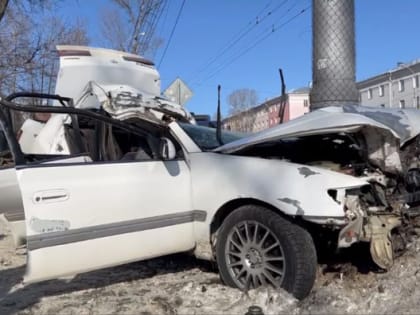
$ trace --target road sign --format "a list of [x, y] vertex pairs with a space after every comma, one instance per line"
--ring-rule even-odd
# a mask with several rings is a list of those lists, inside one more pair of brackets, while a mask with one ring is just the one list
[[164, 92], [163, 94], [167, 97], [172, 101], [177, 103], [183, 106], [188, 102], [193, 95], [193, 93], [189, 87], [179, 78], [178, 78], [174, 80]]

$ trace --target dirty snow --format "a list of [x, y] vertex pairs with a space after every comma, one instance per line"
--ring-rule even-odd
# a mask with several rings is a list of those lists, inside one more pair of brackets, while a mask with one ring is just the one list
[[316, 284], [310, 296], [303, 301], [298, 301], [285, 292], [277, 292], [269, 288], [254, 290], [247, 294], [225, 286], [220, 282], [219, 277], [210, 264], [193, 258], [187, 255], [175, 255], [93, 272], [63, 280], [57, 280], [23, 286], [20, 281], [24, 273], [26, 255], [24, 248], [14, 249], [9, 232], [2, 222], [0, 228], [0, 314], [170, 314], [245, 314], [249, 306], [255, 305], [261, 306], [265, 314], [419, 314], [420, 310], [420, 240], [411, 243], [407, 252], [399, 258], [389, 272], [380, 272], [365, 262], [368, 255], [359, 249], [348, 252], [341, 260], [320, 265]]

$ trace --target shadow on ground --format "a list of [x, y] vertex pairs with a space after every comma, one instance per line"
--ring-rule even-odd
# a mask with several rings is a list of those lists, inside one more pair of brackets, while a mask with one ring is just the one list
[[370, 252], [369, 243], [357, 243], [348, 248], [337, 251], [330, 251], [324, 250], [319, 252], [318, 262], [320, 265], [323, 273], [334, 272], [342, 272], [351, 269], [357, 273], [366, 274], [371, 272], [376, 273], [380, 273], [384, 270], [377, 266], [372, 259]]
[[[36, 312], [36, 305], [43, 297], [51, 297], [85, 290], [103, 288], [114, 284], [127, 283], [150, 278], [160, 275], [179, 273], [197, 268], [205, 272], [216, 272], [216, 268], [211, 263], [197, 259], [187, 254], [177, 254], [101, 270], [79, 275], [69, 280], [54, 280], [22, 286], [18, 286], [25, 272], [25, 266], [0, 270], [0, 314], [9, 315], [19, 313]], [[319, 252], [319, 262], [318, 287], [325, 286], [332, 282], [339, 277], [343, 277], [349, 280], [349, 284], [363, 282], [364, 277], [368, 280], [366, 275], [383, 271], [375, 265], [370, 257], [368, 244], [359, 244], [341, 252], [329, 251]], [[11, 288], [15, 289], [10, 293]]]
[[7, 315], [22, 311], [30, 307], [39, 302], [42, 297], [59, 295], [72, 292], [96, 288], [100, 288], [123, 282], [127, 282], [145, 279], [158, 275], [181, 272], [196, 268], [206, 272], [211, 272], [215, 270], [212, 265], [206, 261], [198, 260], [191, 256], [184, 254], [176, 254], [140, 262], [132, 263], [117, 267], [104, 269], [79, 275], [69, 280], [52, 280], [39, 283], [25, 285], [13, 292], [9, 293], [10, 289], [18, 284], [23, 277], [25, 270], [25, 266], [3, 270], [0, 271], [1, 280], [10, 279], [10, 281], [4, 281], [5, 285], [0, 286], [0, 314]]

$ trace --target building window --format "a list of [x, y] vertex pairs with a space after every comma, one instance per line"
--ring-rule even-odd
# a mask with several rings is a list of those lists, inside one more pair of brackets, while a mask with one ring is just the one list
[[380, 107], [385, 108], [385, 104], [380, 104]]
[[413, 88], [418, 88], [419, 86], [419, 76], [417, 75], [413, 77]]
[[379, 96], [382, 97], [384, 96], [384, 85], [380, 85], [379, 88]]
[[404, 80], [400, 80], [399, 83], [399, 92], [403, 92], [404, 90]]
[[372, 99], [372, 89], [368, 89], [368, 99]]
[[309, 106], [309, 102], [306, 98], [304, 101], [304, 107], [308, 107]]
[[400, 100], [399, 103], [400, 108], [405, 108], [405, 100]]
[[420, 109], [420, 96], [416, 96], [416, 108], [419, 109]]

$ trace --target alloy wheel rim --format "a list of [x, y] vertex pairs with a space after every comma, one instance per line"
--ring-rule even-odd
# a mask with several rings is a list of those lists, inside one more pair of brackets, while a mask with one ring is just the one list
[[253, 289], [263, 285], [271, 285], [278, 289], [281, 285], [285, 275], [286, 267], [284, 253], [280, 241], [268, 227], [258, 222], [252, 220], [248, 220], [237, 223], [232, 229], [228, 235], [225, 250], [225, 257], [228, 270], [237, 287], [243, 290]]

